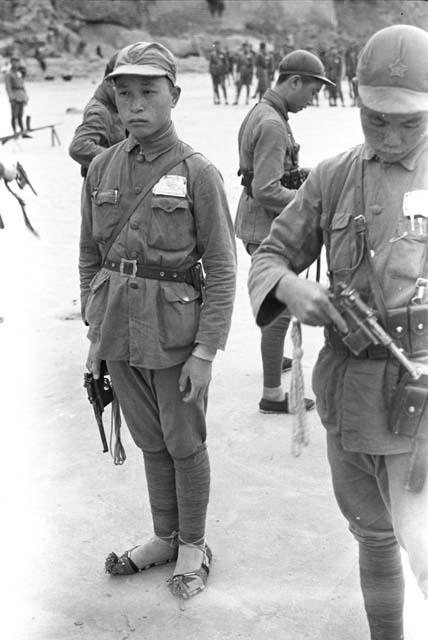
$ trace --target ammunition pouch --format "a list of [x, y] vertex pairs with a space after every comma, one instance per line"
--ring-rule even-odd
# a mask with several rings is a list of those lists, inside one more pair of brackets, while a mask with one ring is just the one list
[[294, 168], [289, 170], [284, 173], [281, 179], [281, 183], [284, 187], [289, 189], [298, 190], [303, 183], [307, 179], [308, 174], [304, 169]]
[[387, 311], [387, 325], [386, 329], [394, 340], [404, 351], [408, 355], [415, 357], [420, 357], [428, 355], [428, 304], [412, 304], [408, 306]]
[[[309, 174], [304, 169], [294, 168], [284, 173], [280, 180], [281, 184], [286, 188], [295, 190], [299, 189]], [[253, 199], [252, 182], [254, 178], [254, 171], [239, 169], [237, 175], [241, 177], [241, 185], [243, 186], [247, 196]]]
[[390, 408], [389, 421], [389, 425], [390, 429], [394, 434], [414, 438], [416, 437], [428, 440], [428, 375], [421, 375], [419, 379], [415, 381], [407, 371], [402, 377], [395, 390]]
[[425, 483], [428, 470], [428, 375], [422, 375], [415, 381], [407, 371], [402, 377], [395, 390], [390, 408], [389, 421], [389, 429], [396, 435], [410, 437], [413, 441], [413, 447], [405, 485], [407, 490], [415, 492], [421, 491]]

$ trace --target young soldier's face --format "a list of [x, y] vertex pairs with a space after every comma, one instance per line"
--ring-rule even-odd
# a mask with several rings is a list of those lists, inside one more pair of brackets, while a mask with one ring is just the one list
[[423, 112], [408, 114], [386, 114], [372, 110], [361, 104], [360, 111], [361, 123], [366, 140], [370, 146], [380, 159], [386, 162], [396, 162], [402, 159], [414, 149], [427, 129], [428, 119], [428, 112]]
[[293, 113], [297, 113], [312, 104], [312, 99], [319, 93], [323, 83], [319, 80], [315, 79], [309, 82], [304, 82], [300, 79], [298, 79], [294, 91], [287, 100], [289, 111]]
[[173, 87], [166, 77], [159, 77], [132, 75], [122, 75], [117, 77], [115, 84], [116, 103], [119, 115], [125, 128], [139, 141], [150, 138], [167, 129], [171, 120], [171, 109], [176, 106], [180, 93], [179, 87]]

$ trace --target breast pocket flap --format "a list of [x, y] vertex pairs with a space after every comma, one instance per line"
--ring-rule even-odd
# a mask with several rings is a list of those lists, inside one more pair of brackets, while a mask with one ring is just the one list
[[161, 209], [163, 212], [171, 214], [175, 213], [178, 210], [189, 209], [189, 204], [187, 199], [183, 198], [161, 197], [157, 196], [152, 198], [152, 209]]
[[119, 195], [117, 190], [107, 190], [105, 191], [98, 191], [95, 197], [95, 203], [98, 207], [104, 204], [118, 204]]

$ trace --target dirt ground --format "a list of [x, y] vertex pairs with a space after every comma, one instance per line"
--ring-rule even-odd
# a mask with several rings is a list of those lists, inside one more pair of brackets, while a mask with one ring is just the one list
[[[290, 456], [292, 417], [260, 415], [261, 370], [258, 332], [251, 315], [246, 286], [249, 258], [238, 244], [239, 278], [234, 318], [227, 350], [216, 359], [209, 408], [209, 448], [212, 466], [212, 492], [208, 520], [208, 539], [215, 555], [208, 590], [181, 608], [170, 594], [165, 582], [172, 569], [164, 566], [129, 578], [112, 579], [103, 572], [104, 557], [112, 550], [123, 551], [151, 533], [142, 459], [124, 428], [124, 442], [128, 457], [125, 466], [115, 468], [108, 454], [102, 454], [96, 426], [81, 383], [88, 344], [79, 311], [77, 266], [80, 178], [78, 166], [68, 157], [67, 148], [81, 113], [66, 113], [67, 108], [81, 110], [96, 86], [92, 80], [28, 84], [33, 127], [56, 122], [61, 145], [51, 146], [49, 130], [37, 131], [32, 138], [0, 147], [0, 156], [21, 160], [39, 196], [23, 191], [31, 220], [41, 235], [37, 240], [26, 231], [17, 204], [1, 185], [1, 212], [6, 228], [0, 232], [0, 309], [2, 452], [2, 535], [3, 603], [2, 636], [11, 640], [227, 640], [369, 640], [358, 583], [357, 549], [332, 496], [322, 428], [315, 412], [308, 414], [312, 440], [299, 459]], [[213, 106], [209, 76], [188, 74], [180, 78], [184, 94], [173, 115], [180, 136], [210, 158], [222, 171], [233, 216], [240, 192], [237, 170], [237, 131], [248, 106]], [[356, 108], [329, 108], [323, 96], [320, 105], [292, 117], [292, 127], [301, 146], [301, 165], [309, 166], [362, 140]], [[406, 566], [406, 640], [426, 640], [428, 611]], [[310, 375], [321, 341], [321, 331], [304, 327], [306, 394], [310, 396]], [[0, 86], [0, 136], [9, 133], [9, 109], [4, 88]]]

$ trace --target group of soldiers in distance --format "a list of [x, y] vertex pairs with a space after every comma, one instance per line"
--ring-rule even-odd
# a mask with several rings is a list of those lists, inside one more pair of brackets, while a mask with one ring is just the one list
[[[269, 50], [265, 42], [261, 42], [257, 52], [248, 42], [244, 42], [236, 53], [229, 51], [228, 46], [222, 47], [218, 39], [213, 45], [209, 60], [209, 72], [212, 79], [214, 104], [221, 104], [221, 92], [224, 103], [229, 105], [227, 87], [235, 87], [234, 105], [238, 105], [243, 88], [245, 96], [245, 103], [249, 104], [250, 98], [260, 100], [264, 93], [272, 84], [281, 59], [293, 49], [285, 45], [282, 50], [276, 48]], [[335, 83], [334, 87], [325, 88], [325, 94], [330, 106], [336, 107], [339, 101], [341, 105], [345, 107], [345, 102], [342, 89], [342, 79], [347, 78], [349, 95], [353, 107], [356, 103], [356, 87], [355, 76], [359, 49], [359, 45], [354, 42], [345, 48], [335, 45], [331, 46], [327, 51], [321, 51], [306, 47], [310, 51], [318, 55], [324, 64], [327, 77]], [[256, 82], [255, 89], [250, 97], [253, 78]], [[314, 106], [319, 106], [318, 95], [314, 100]]]

